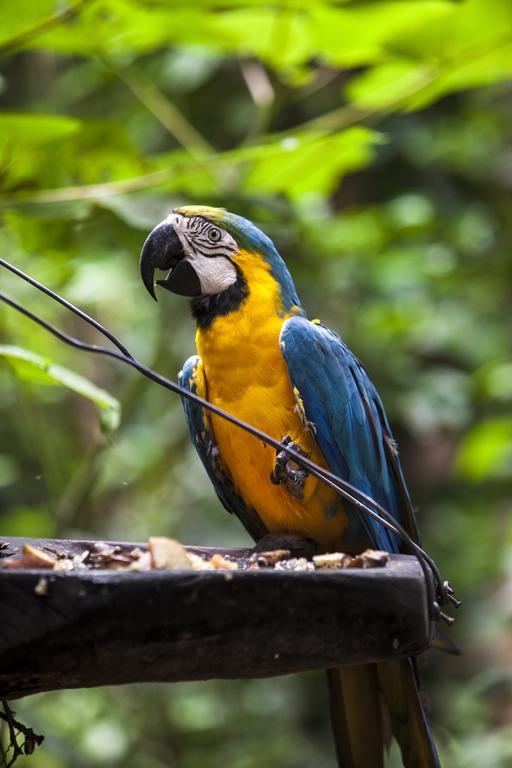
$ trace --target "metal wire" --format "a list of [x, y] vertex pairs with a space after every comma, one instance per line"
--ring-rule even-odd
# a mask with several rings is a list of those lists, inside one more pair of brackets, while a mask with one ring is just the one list
[[[42, 319], [1, 291], [0, 300], [36, 323], [65, 343], [79, 350], [107, 356], [128, 364], [149, 379], [184, 398], [190, 400], [272, 446], [277, 450], [284, 451], [302, 467], [351, 503], [359, 510], [374, 519], [401, 539], [406, 549], [417, 557], [425, 575], [432, 618], [437, 619], [441, 618], [448, 623], [454, 621], [440, 611], [439, 604], [444, 605], [448, 602], [454, 605], [458, 604], [453, 595], [453, 591], [448, 583], [444, 582], [435, 561], [413, 540], [397, 520], [376, 501], [345, 480], [257, 428], [243, 421], [153, 370], [134, 358], [120, 341], [97, 321], [50, 289], [0, 257], [0, 264], [64, 306], [96, 329], [114, 344], [118, 351], [105, 347], [80, 341]], [[431, 576], [433, 576], [437, 595], [433, 592]]]
[[[71, 311], [92, 326], [107, 338], [128, 358], [133, 358], [130, 353], [112, 333], [93, 318], [65, 299], [47, 287], [5, 260], [0, 257], [0, 265], [7, 269], [56, 301]], [[28, 318], [31, 315], [27, 314]]]

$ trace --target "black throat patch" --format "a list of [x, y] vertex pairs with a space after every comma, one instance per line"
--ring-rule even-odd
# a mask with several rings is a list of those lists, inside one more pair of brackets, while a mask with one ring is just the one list
[[203, 329], [210, 327], [214, 320], [220, 316], [225, 316], [238, 309], [249, 295], [249, 291], [247, 283], [241, 271], [237, 268], [237, 280], [229, 287], [225, 290], [217, 294], [211, 295], [205, 295], [192, 299], [190, 304], [192, 314], [198, 326]]

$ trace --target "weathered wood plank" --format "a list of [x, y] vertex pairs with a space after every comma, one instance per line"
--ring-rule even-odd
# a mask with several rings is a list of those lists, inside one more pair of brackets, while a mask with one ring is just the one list
[[[0, 698], [13, 698], [41, 691], [147, 681], [177, 681], [216, 678], [262, 677], [385, 659], [417, 653], [429, 647], [431, 636], [424, 576], [415, 558], [395, 555], [383, 569], [294, 572], [272, 570], [220, 572], [208, 571], [84, 571], [0, 570]], [[31, 540], [34, 544], [80, 552], [92, 546], [91, 542]], [[36, 594], [35, 588], [42, 575], [48, 579], [47, 595]], [[5, 539], [11, 546], [19, 546], [22, 540]], [[245, 552], [229, 550], [240, 556]], [[13, 553], [9, 548], [0, 555]]]

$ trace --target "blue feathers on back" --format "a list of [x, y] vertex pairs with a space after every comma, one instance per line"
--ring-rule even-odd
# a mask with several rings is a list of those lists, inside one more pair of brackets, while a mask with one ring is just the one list
[[[287, 364], [292, 384], [300, 392], [308, 420], [314, 424], [316, 439], [332, 471], [378, 502], [417, 538], [412, 507], [402, 474], [395, 446], [380, 398], [365, 370], [339, 337], [327, 328], [301, 317], [293, 317], [286, 322], [281, 333], [281, 349]], [[397, 536], [364, 513], [358, 512], [358, 516], [369, 536], [373, 546], [393, 552], [400, 552], [400, 541]]]

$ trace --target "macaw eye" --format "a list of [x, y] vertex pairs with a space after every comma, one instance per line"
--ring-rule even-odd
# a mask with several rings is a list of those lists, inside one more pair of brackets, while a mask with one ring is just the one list
[[220, 241], [222, 236], [220, 229], [219, 229], [215, 227], [211, 227], [208, 231], [208, 235], [207, 233], [208, 238], [211, 242], [216, 243]]

